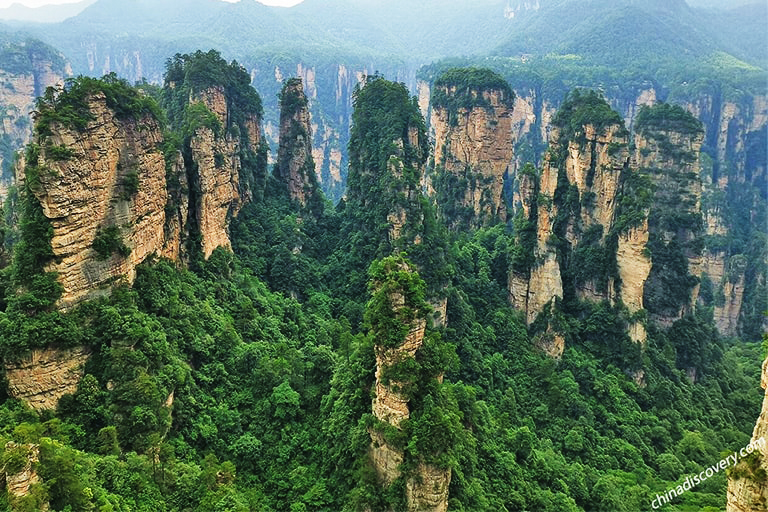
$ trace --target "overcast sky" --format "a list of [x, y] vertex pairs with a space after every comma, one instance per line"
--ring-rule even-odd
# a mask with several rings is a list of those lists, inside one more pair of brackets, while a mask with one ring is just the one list
[[[30, 7], [38, 7], [51, 4], [74, 3], [80, 0], [0, 0], [0, 8], [5, 8], [15, 3], [20, 3]], [[268, 5], [291, 6], [299, 3], [303, 0], [257, 0], [262, 3]], [[224, 0], [227, 1], [234, 1], [232, 0]]]

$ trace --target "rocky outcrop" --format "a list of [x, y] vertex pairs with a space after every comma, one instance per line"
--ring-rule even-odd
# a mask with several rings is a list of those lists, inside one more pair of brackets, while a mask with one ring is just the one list
[[[621, 123], [617, 121], [600, 128], [592, 124], [585, 124], [574, 138], [563, 137], [559, 128], [552, 130], [551, 150], [545, 160], [540, 179], [537, 203], [537, 231], [534, 255], [536, 262], [530, 270], [524, 309], [529, 322], [533, 321], [548, 302], [563, 297], [563, 278], [556, 240], [562, 237], [572, 252], [577, 250], [584, 243], [582, 234], [596, 227], [599, 235], [586, 242], [599, 248], [605, 245], [606, 238], [614, 226], [624, 173], [628, 171], [628, 147], [627, 132]], [[601, 284], [596, 281], [599, 275], [573, 282], [575, 294], [582, 300], [616, 300], [613, 279]], [[564, 179], [578, 194], [579, 207], [574, 210], [571, 203], [568, 212], [560, 211], [564, 204], [562, 193]], [[625, 261], [625, 274], [630, 272], [627, 266], [636, 263], [629, 254], [631, 235], [625, 235], [622, 254]], [[511, 283], [511, 297], [522, 297], [522, 283], [518, 276]], [[636, 304], [640, 301], [630, 296], [634, 289], [630, 286], [624, 292], [629, 303]], [[520, 298], [513, 298], [513, 305], [519, 307]], [[645, 280], [638, 274], [640, 289]], [[632, 269], [636, 273], [643, 269]]]
[[[179, 247], [178, 241], [171, 240], [166, 243], [164, 231], [167, 196], [165, 161], [159, 147], [163, 140], [159, 122], [149, 115], [138, 119], [119, 119], [107, 105], [103, 93], [89, 97], [88, 106], [93, 118], [82, 131], [68, 126], [54, 125], [50, 136], [38, 138], [37, 142], [41, 147], [37, 161], [26, 163], [35, 167], [40, 183], [30, 188], [53, 226], [52, 249], [55, 257], [46, 270], [57, 272], [64, 291], [59, 304], [66, 309], [88, 298], [108, 293], [111, 284], [122, 279], [132, 282], [135, 275], [135, 267], [154, 252], [174, 259], [180, 256], [165, 248]], [[111, 236], [124, 250], [99, 254], [93, 247], [111, 226], [114, 231]]]
[[39, 411], [55, 408], [62, 395], [74, 393], [78, 383], [84, 372], [84, 366], [90, 354], [89, 350], [83, 346], [69, 349], [50, 348], [32, 350], [24, 359], [5, 361], [6, 378], [10, 395], [25, 402], [34, 409]]
[[[647, 250], [647, 245], [649, 237], [647, 217], [640, 226], [631, 228], [627, 231], [619, 235], [616, 256], [620, 285], [619, 297], [630, 313], [636, 313], [644, 309], [643, 294], [645, 283], [651, 271], [652, 263]], [[645, 327], [641, 321], [633, 320], [629, 327], [629, 336], [635, 342], [645, 343], [647, 335]]]
[[287, 187], [290, 198], [305, 208], [311, 201], [316, 208], [320, 199], [312, 147], [312, 129], [308, 101], [304, 92], [302, 79], [296, 78], [286, 81], [280, 96], [281, 111], [279, 145], [277, 168], [277, 178]]
[[[14, 442], [7, 442], [4, 451], [4, 456], [12, 455], [6, 459], [6, 465], [3, 469], [8, 500], [12, 510], [17, 510], [16, 505], [18, 501], [30, 495], [32, 485], [41, 484], [41, 479], [37, 472], [37, 467], [39, 460], [39, 445], [33, 444], [18, 444]], [[36, 500], [25, 503], [24, 510], [31, 510], [30, 505], [43, 512], [49, 509], [48, 503], [41, 501], [38, 496]], [[16, 467], [8, 467], [11, 463]]]
[[[182, 94], [181, 114], [185, 139], [177, 152], [170, 150], [150, 100], [113, 77], [103, 82], [80, 80], [60, 94], [44, 98], [37, 121], [35, 143], [28, 152], [25, 172], [28, 190], [39, 203], [52, 228], [52, 257], [44, 269], [56, 273], [64, 290], [58, 306], [68, 309], [87, 299], [108, 294], [116, 282], [133, 283], [137, 265], [153, 255], [186, 262], [199, 256], [207, 259], [217, 247], [230, 247], [229, 224], [245, 202], [253, 198], [256, 179], [253, 169], [261, 143], [260, 119], [253, 106], [259, 97], [251, 98], [250, 110], [238, 111], [240, 107], [223, 86], [212, 86], [190, 95]], [[57, 107], [73, 102], [81, 118], [65, 114], [61, 122]]]
[[454, 228], [474, 228], [504, 221], [507, 215], [506, 206], [503, 195], [504, 177], [513, 161], [512, 128], [512, 114], [514, 95], [508, 85], [501, 78], [489, 71], [475, 70], [455, 70], [444, 75], [439, 80], [432, 98], [432, 112], [431, 123], [435, 140], [435, 167], [430, 180], [435, 190], [438, 210], [448, 226]]
[[761, 385], [766, 391], [761, 413], [756, 423], [750, 445], [754, 450], [747, 460], [742, 460], [728, 473], [727, 503], [726, 512], [753, 512], [764, 511], [768, 506], [768, 479], [765, 474], [768, 470], [768, 358], [763, 363]]
[[[652, 320], [666, 327], [692, 310], [698, 299], [699, 289], [698, 279], [703, 270], [702, 249], [698, 241], [703, 234], [703, 221], [701, 209], [702, 185], [699, 173], [701, 148], [704, 138], [702, 125], [679, 107], [660, 104], [641, 113], [637, 121], [637, 131], [634, 138], [634, 164], [654, 185], [653, 199], [649, 217], [650, 246], [652, 259], [659, 262], [653, 266], [644, 293], [644, 300]], [[678, 255], [685, 259], [687, 268], [672, 268], [669, 261], [676, 261]]]
[[[402, 422], [411, 417], [410, 403], [417, 375], [409, 375], [403, 370], [416, 362], [417, 353], [423, 345], [427, 322], [425, 316], [426, 308], [415, 299], [411, 288], [415, 272], [408, 262], [392, 258], [384, 261], [383, 273], [377, 275], [373, 302], [382, 301], [389, 312], [377, 311], [391, 315], [403, 324], [404, 335], [402, 339], [391, 339], [391, 333], [381, 331], [379, 325], [374, 325], [374, 334], [388, 337], [375, 341], [374, 352], [376, 357], [375, 392], [372, 404], [372, 412], [378, 423], [369, 428], [371, 438], [370, 457], [380, 481], [386, 488], [403, 475], [401, 465], [404, 461], [404, 446], [395, 443], [383, 433], [388, 428], [402, 430]], [[436, 467], [420, 458], [405, 478], [405, 496], [409, 511], [446, 512], [448, 504], [448, 495], [451, 478], [451, 468]], [[392, 280], [391, 276], [396, 272], [410, 276]], [[437, 375], [436, 379], [442, 383], [442, 375]]]

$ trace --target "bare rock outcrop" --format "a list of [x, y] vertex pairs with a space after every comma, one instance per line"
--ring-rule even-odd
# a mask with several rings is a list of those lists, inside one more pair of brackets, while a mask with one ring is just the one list
[[[635, 152], [633, 156], [634, 164], [654, 185], [653, 202], [649, 217], [650, 243], [656, 253], [658, 264], [652, 267], [644, 292], [644, 302], [648, 308], [651, 319], [663, 326], [668, 326], [685, 314], [692, 311], [697, 301], [700, 285], [695, 283], [702, 273], [704, 264], [701, 247], [695, 242], [703, 233], [703, 221], [701, 208], [702, 184], [699, 175], [701, 145], [704, 139], [701, 124], [680, 108], [660, 104], [638, 116], [638, 128], [634, 138]], [[690, 283], [671, 287], [671, 271], [667, 262], [678, 253], [685, 259]], [[685, 279], [685, 269], [675, 269], [678, 280]], [[682, 296], [687, 288], [687, 296]]]
[[312, 128], [307, 97], [305, 95], [301, 78], [286, 80], [280, 98], [281, 113], [280, 120], [280, 135], [277, 168], [277, 176], [287, 188], [290, 197], [304, 207], [313, 199], [319, 199], [319, 189], [315, 172], [315, 163], [313, 158], [312, 139]]
[[[14, 62], [0, 63], [0, 81], [3, 85], [0, 89], [0, 136], [6, 136], [12, 148], [21, 149], [29, 142], [31, 134], [31, 114], [34, 109], [36, 98], [44, 93], [47, 87], [61, 87], [66, 77], [72, 74], [70, 67], [61, 56], [38, 41], [29, 40], [25, 42], [13, 43], [4, 43], [13, 47], [18, 57]], [[0, 153], [0, 182], [8, 183], [12, 180], [11, 167], [12, 161], [4, 161], [5, 154]], [[0, 200], [5, 197], [4, 189], [0, 185]]]
[[[410, 402], [416, 379], [415, 375], [407, 376], [403, 369], [414, 363], [424, 341], [426, 321], [424, 304], [419, 304], [412, 292], [414, 270], [406, 261], [384, 260], [383, 273], [377, 275], [376, 289], [372, 302], [381, 304], [403, 323], [404, 337], [394, 339], [377, 324], [373, 327], [374, 335], [387, 337], [376, 341], [374, 348], [376, 358], [375, 393], [372, 404], [372, 412], [378, 423], [369, 428], [371, 438], [370, 457], [381, 483], [386, 487], [403, 476], [401, 464], [405, 461], [404, 447], [394, 443], [384, 435], [385, 429], [390, 428], [402, 430], [402, 423], [411, 417]], [[448, 494], [451, 477], [451, 468], [437, 467], [420, 459], [415, 462], [415, 468], [405, 476], [405, 496], [409, 511], [446, 512], [448, 504]], [[395, 281], [391, 277], [395, 272], [409, 274], [409, 278], [399, 278]], [[442, 383], [442, 374], [436, 378]]]
[[8, 381], [10, 395], [25, 402], [38, 411], [55, 408], [62, 395], [74, 393], [77, 389], [77, 385], [84, 372], [84, 366], [90, 356], [90, 352], [85, 346], [67, 349], [51, 348], [31, 350], [24, 359], [5, 361], [5, 367], [6, 377]]
[[434, 131], [435, 146], [434, 150], [435, 164], [430, 180], [435, 192], [438, 209], [449, 227], [455, 228], [483, 226], [506, 220], [507, 210], [503, 195], [504, 177], [513, 161], [512, 118], [514, 94], [502, 78], [488, 70], [454, 70], [446, 73], [438, 81], [432, 99], [431, 127]]
[[[135, 267], [152, 253], [164, 254], [166, 245], [164, 233], [165, 209], [167, 198], [165, 162], [159, 147], [163, 137], [158, 122], [149, 115], [138, 119], [119, 119], [107, 105], [103, 93], [89, 97], [88, 106], [93, 118], [81, 132], [70, 126], [55, 125], [50, 136], [39, 140], [41, 148], [37, 162], [26, 162], [36, 168], [40, 185], [32, 185], [32, 191], [53, 227], [52, 249], [55, 257], [46, 270], [58, 273], [58, 279], [65, 289], [59, 304], [66, 308], [92, 297], [108, 293], [110, 284], [122, 279], [132, 282], [135, 275]], [[118, 239], [125, 249], [106, 254], [97, 252], [93, 246], [110, 226], [118, 232], [112, 232], [112, 238]], [[165, 254], [177, 258], [178, 254]]]
[[[644, 309], [643, 298], [644, 285], [651, 271], [652, 263], [646, 248], [649, 236], [647, 217], [640, 226], [632, 228], [619, 235], [616, 259], [621, 285], [619, 293], [619, 297], [630, 313], [636, 313]], [[645, 327], [641, 322], [636, 320], [629, 325], [629, 336], [634, 342], [645, 343], [647, 335]]]

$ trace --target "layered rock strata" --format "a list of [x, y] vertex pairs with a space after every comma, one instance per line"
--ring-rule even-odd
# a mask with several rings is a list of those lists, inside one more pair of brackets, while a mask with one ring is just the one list
[[20, 360], [9, 360], [5, 362], [5, 370], [10, 395], [25, 402], [34, 409], [39, 411], [55, 408], [62, 395], [74, 393], [77, 389], [77, 385], [84, 372], [84, 366], [90, 355], [90, 351], [84, 347], [76, 347], [68, 349], [50, 348], [33, 350]]
[[[447, 225], [453, 228], [474, 228], [504, 221], [508, 215], [504, 197], [504, 177], [513, 161], [512, 120], [514, 96], [508, 87], [498, 87], [494, 84], [486, 85], [471, 85], [461, 90], [448, 79], [433, 99], [431, 126], [434, 131], [435, 149], [435, 167], [430, 180], [435, 192], [438, 208]], [[455, 98], [448, 102], [441, 102], [440, 98]], [[467, 101], [456, 102], [457, 95]]]

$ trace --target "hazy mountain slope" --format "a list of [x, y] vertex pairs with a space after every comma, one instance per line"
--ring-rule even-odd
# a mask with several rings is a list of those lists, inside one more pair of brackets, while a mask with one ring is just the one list
[[0, 8], [0, 20], [10, 20], [27, 21], [45, 23], [52, 23], [59, 22], [76, 15], [80, 13], [90, 5], [96, 2], [96, 0], [83, 0], [79, 2], [57, 5], [51, 5], [35, 8], [28, 7], [19, 3], [14, 3], [5, 8]]

